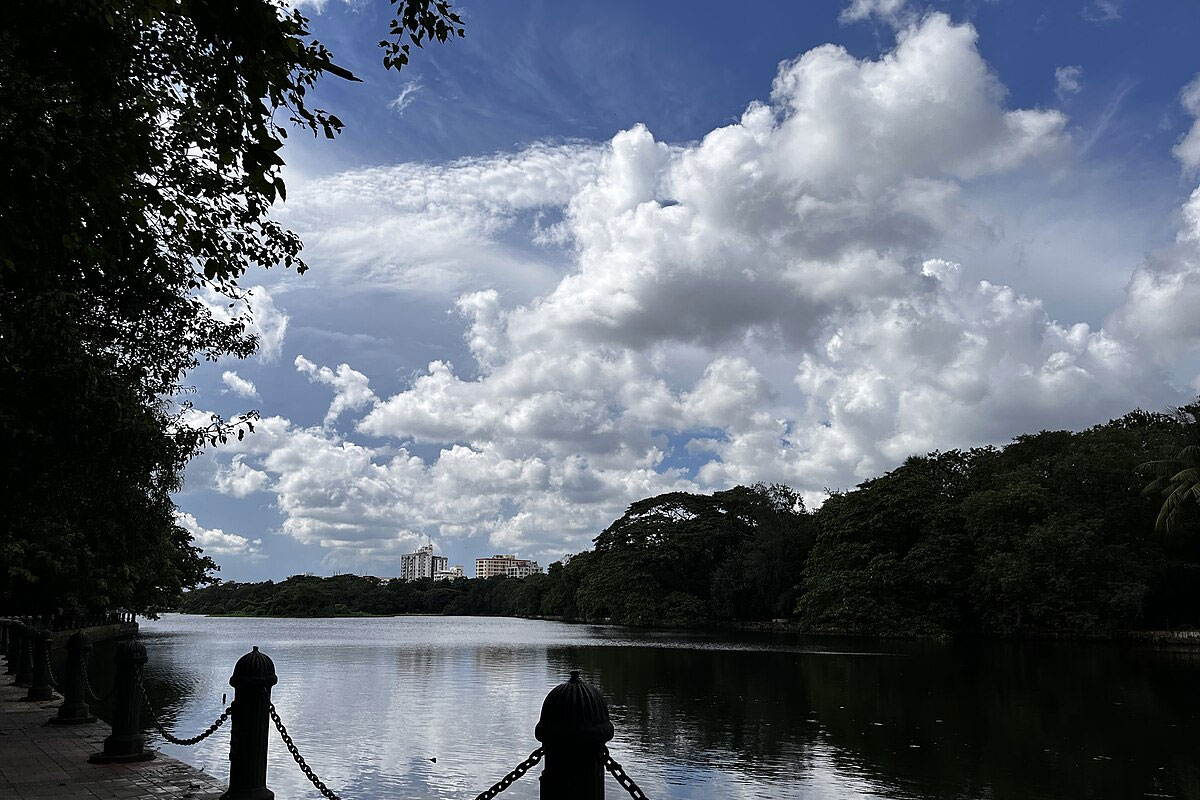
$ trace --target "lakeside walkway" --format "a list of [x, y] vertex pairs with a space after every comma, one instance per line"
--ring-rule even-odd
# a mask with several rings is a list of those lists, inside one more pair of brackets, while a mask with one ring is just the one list
[[61, 700], [23, 702], [27, 689], [10, 686], [12, 676], [4, 675], [0, 677], [0, 798], [23, 800], [78, 800], [152, 798], [171, 800], [216, 800], [226, 787], [212, 777], [159, 752], [154, 760], [139, 763], [98, 765], [88, 763], [88, 757], [101, 750], [103, 741], [110, 731], [109, 725], [101, 722], [70, 726], [52, 726], [45, 723], [54, 715]]

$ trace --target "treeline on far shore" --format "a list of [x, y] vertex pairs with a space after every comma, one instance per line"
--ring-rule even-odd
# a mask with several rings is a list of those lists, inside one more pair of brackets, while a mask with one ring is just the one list
[[805, 508], [796, 492], [782, 485], [739, 487], [709, 496], [675, 492], [639, 501], [595, 538], [595, 548], [550, 565], [547, 573], [529, 577], [403, 582], [348, 575], [326, 578], [299, 575], [277, 583], [224, 583], [186, 593], [180, 610], [188, 613], [293, 616], [432, 614], [544, 617], [641, 625], [697, 625], [717, 622], [786, 619], [802, 630], [888, 635], [1102, 636], [1119, 629], [1200, 627], [1200, 517], [1194, 503], [1175, 514], [1169, 531], [1155, 529], [1163, 497], [1142, 491], [1150, 480], [1138, 466], [1200, 442], [1194, 405], [1191, 413], [1166, 414], [1137, 411], [1082, 432], [1050, 431], [1019, 437], [1004, 448], [985, 447], [909, 458], [902, 466], [851, 491], [832, 493], [816, 512]]

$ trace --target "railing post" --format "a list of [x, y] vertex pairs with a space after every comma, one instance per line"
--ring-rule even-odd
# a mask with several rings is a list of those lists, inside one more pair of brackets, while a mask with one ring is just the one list
[[116, 665], [115, 686], [115, 702], [113, 711], [112, 732], [104, 741], [102, 752], [93, 755], [88, 759], [92, 763], [123, 763], [148, 760], [155, 758], [155, 751], [144, 748], [144, 739], [140, 730], [140, 716], [142, 700], [138, 686], [138, 672], [147, 660], [146, 647], [138, 640], [134, 639], [123, 642], [118, 646], [114, 660]]
[[85, 672], [92, 643], [81, 631], [77, 631], [68, 639], [66, 673], [60, 688], [64, 701], [59, 707], [56, 716], [48, 721], [52, 725], [67, 725], [93, 722], [97, 719], [91, 713], [86, 694]]
[[603, 800], [605, 795], [604, 764], [605, 744], [613, 738], [614, 730], [610, 720], [606, 701], [596, 688], [582, 681], [578, 671], [571, 671], [569, 681], [553, 688], [544, 700], [540, 720], [535, 729], [535, 737], [544, 744], [545, 764], [540, 781], [540, 800]]
[[52, 699], [55, 695], [51, 686], [50, 669], [50, 654], [51, 632], [47, 629], [43, 628], [33, 632], [31, 639], [31, 644], [33, 667], [30, 685], [24, 701], [43, 701]]
[[254, 645], [252, 651], [242, 656], [236, 663], [229, 683], [235, 689], [231, 712], [230, 751], [230, 774], [228, 790], [220, 796], [220, 800], [272, 800], [275, 794], [266, 787], [268, 739], [270, 720], [269, 715], [271, 689], [278, 681], [273, 661]]
[[13, 685], [23, 687], [31, 686], [33, 674], [32, 651], [36, 630], [31, 624], [22, 624], [16, 673]]
[[21, 642], [23, 623], [18, 619], [10, 620], [9, 638], [7, 652], [7, 661], [5, 673], [9, 675], [16, 675], [18, 670], [21, 647]]

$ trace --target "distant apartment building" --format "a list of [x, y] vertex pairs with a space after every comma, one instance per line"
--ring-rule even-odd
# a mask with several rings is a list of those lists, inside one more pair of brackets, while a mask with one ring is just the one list
[[498, 554], [491, 557], [476, 559], [475, 570], [477, 578], [487, 578], [501, 575], [511, 577], [522, 578], [542, 571], [537, 562], [531, 560], [519, 559], [514, 555], [502, 555]]
[[448, 558], [434, 554], [432, 545], [426, 545], [419, 548], [415, 553], [401, 555], [400, 579], [408, 581], [434, 577], [436, 573], [447, 570]]
[[437, 571], [433, 575], [433, 580], [438, 581], [448, 580], [451, 581], [465, 578], [463, 565], [456, 565]]

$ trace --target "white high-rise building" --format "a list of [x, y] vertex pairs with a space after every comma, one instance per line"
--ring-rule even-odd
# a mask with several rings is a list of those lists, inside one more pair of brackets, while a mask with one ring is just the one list
[[400, 579], [408, 581], [434, 577], [436, 573], [446, 570], [448, 565], [448, 557], [433, 554], [433, 546], [429, 544], [421, 547], [414, 553], [401, 555]]
[[435, 581], [448, 580], [452, 581], [465, 578], [463, 565], [455, 565], [438, 571], [434, 573], [433, 578]]
[[487, 578], [502, 575], [510, 577], [521, 578], [541, 572], [541, 568], [536, 561], [519, 559], [514, 555], [502, 555], [498, 554], [491, 557], [476, 559], [476, 578]]

